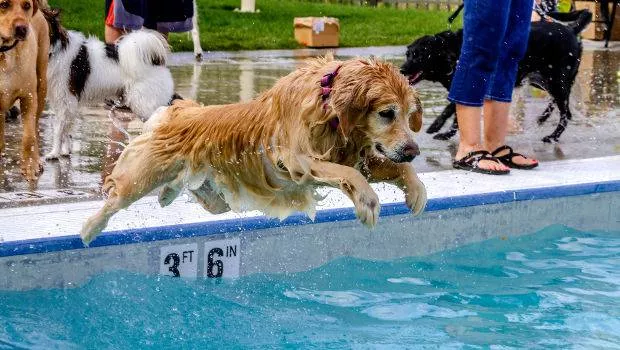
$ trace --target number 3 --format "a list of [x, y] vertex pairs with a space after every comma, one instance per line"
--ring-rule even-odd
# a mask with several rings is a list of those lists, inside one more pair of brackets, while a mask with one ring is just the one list
[[170, 272], [172, 272], [174, 277], [180, 277], [180, 273], [178, 269], [178, 267], [180, 263], [180, 259], [178, 254], [174, 253], [170, 253], [165, 257], [164, 262], [165, 266], [170, 264], [170, 260], [173, 260], [173, 265], [168, 268]]

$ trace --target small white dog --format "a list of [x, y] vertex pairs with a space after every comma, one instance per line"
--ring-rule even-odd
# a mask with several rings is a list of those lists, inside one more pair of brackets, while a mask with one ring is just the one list
[[103, 102], [107, 99], [116, 100], [120, 98], [123, 104], [144, 121], [159, 107], [170, 104], [174, 93], [174, 86], [171, 74], [166, 65], [166, 58], [169, 52], [169, 47], [162, 34], [149, 30], [139, 30], [126, 34], [115, 44], [105, 44], [94, 37], [87, 38], [80, 32], [66, 30], [59, 24], [58, 11], [53, 11], [47, 18], [50, 25], [50, 55], [48, 69], [48, 102], [53, 113], [53, 149], [46, 155], [46, 159], [56, 159], [70, 154], [71, 148], [70, 130], [72, 122], [78, 115], [79, 107]]

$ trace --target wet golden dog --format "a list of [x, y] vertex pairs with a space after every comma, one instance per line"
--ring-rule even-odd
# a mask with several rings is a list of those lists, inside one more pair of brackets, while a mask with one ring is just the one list
[[380, 206], [378, 197], [367, 181], [393, 181], [405, 192], [407, 205], [418, 215], [426, 204], [426, 189], [418, 178], [410, 162], [419, 152], [412, 131], [420, 131], [422, 111], [417, 94], [391, 64], [372, 59], [357, 59], [340, 62], [329, 57], [311, 60], [302, 67], [282, 78], [269, 90], [247, 103], [203, 107], [191, 101], [177, 101], [170, 107], [159, 109], [147, 123], [145, 133], [132, 141], [123, 152], [111, 174], [106, 178], [103, 188], [108, 196], [103, 208], [84, 223], [81, 233], [82, 240], [87, 244], [104, 228], [112, 215], [160, 186], [159, 203], [165, 207], [186, 187], [210, 213], [258, 209], [268, 215], [283, 218], [295, 211], [303, 211], [313, 217], [317, 200], [316, 188], [324, 185], [339, 188], [353, 201], [358, 219], [372, 228], [378, 220]]
[[0, 0], [0, 155], [4, 152], [4, 119], [5, 112], [11, 108], [15, 102], [19, 100], [22, 113], [22, 121], [23, 127], [21, 164], [22, 172], [28, 181], [36, 180], [42, 169], [39, 156], [38, 121], [45, 105], [47, 64], [49, 51], [49, 31], [47, 22], [38, 7], [37, 0]]

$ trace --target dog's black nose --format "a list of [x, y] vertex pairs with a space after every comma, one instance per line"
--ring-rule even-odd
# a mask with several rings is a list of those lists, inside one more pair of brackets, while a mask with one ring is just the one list
[[414, 142], [412, 141], [404, 145], [402, 149], [401, 153], [403, 157], [406, 161], [410, 161], [420, 154], [419, 146]]
[[25, 39], [28, 33], [28, 29], [29, 29], [27, 25], [19, 25], [15, 27], [15, 35], [16, 39], [22, 40]]

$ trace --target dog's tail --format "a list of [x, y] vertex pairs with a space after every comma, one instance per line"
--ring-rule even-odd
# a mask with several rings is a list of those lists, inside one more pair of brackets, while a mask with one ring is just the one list
[[153, 66], [166, 66], [166, 58], [169, 51], [169, 47], [164, 37], [156, 31], [148, 30], [144, 29], [132, 32], [122, 37], [117, 44], [118, 50], [119, 64], [127, 76], [134, 77], [140, 77], [147, 74], [147, 70]]
[[577, 35], [580, 33], [591, 23], [592, 19], [592, 12], [591, 12], [587, 10], [581, 10], [576, 20], [568, 24], [569, 28], [571, 28], [574, 34]]

